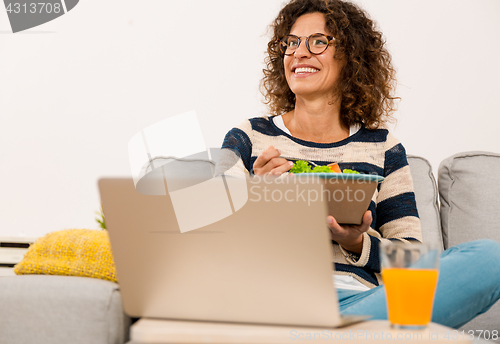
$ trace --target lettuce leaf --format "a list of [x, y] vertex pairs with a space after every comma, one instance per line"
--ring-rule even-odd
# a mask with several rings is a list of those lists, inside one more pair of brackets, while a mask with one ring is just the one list
[[[327, 166], [315, 166], [315, 167], [311, 169], [311, 167], [307, 161], [301, 160], [297, 160], [294, 165], [289, 171], [291, 173], [297, 174], [302, 173], [332, 173], [331, 167]], [[341, 173], [357, 174], [361, 174], [359, 172], [354, 170], [349, 169], [345, 169], [341, 171], [343, 172]]]
[[353, 170], [349, 169], [345, 169], [341, 172], [343, 173], [352, 174], [360, 174], [360, 172]]
[[315, 166], [312, 170], [313, 173], [331, 173], [332, 171], [330, 167], [328, 166]]
[[296, 173], [294, 174], [303, 173], [308, 173], [312, 172], [310, 165], [309, 166], [308, 162], [301, 160], [297, 160], [294, 165], [289, 171], [291, 173]]

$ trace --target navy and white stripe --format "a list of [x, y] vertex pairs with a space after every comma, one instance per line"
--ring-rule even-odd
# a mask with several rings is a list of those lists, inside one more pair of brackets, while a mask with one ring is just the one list
[[283, 152], [280, 156], [292, 161], [305, 160], [321, 165], [337, 162], [342, 170], [346, 168], [369, 174], [378, 174], [386, 178], [378, 187], [369, 208], [373, 215], [372, 225], [368, 232], [364, 234], [362, 255], [354, 255], [333, 242], [334, 258], [336, 273], [354, 275], [359, 281], [369, 287], [379, 285], [380, 277], [379, 244], [382, 240], [422, 241], [422, 237], [411, 176], [404, 147], [385, 129], [369, 130], [363, 127], [356, 133], [342, 141], [331, 143], [317, 143], [305, 141], [295, 138], [278, 128], [273, 122], [272, 117], [264, 116], [247, 120], [237, 127], [230, 130], [223, 141], [222, 149], [237, 156], [238, 162], [229, 164], [223, 159], [218, 162], [216, 170], [225, 174], [239, 176], [253, 174], [252, 166], [259, 155], [271, 145]]

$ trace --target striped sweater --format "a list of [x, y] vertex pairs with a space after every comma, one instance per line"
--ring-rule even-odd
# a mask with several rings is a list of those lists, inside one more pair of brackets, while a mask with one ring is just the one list
[[422, 241], [422, 237], [411, 176], [404, 147], [385, 129], [369, 130], [363, 127], [355, 134], [339, 142], [331, 143], [315, 143], [294, 138], [277, 127], [273, 121], [273, 117], [264, 116], [247, 120], [227, 133], [223, 143], [221, 155], [216, 168], [216, 173], [237, 176], [253, 175], [252, 166], [258, 156], [271, 145], [280, 150], [282, 157], [291, 161], [300, 160], [311, 161], [319, 165], [325, 165], [337, 161], [341, 169], [352, 169], [363, 173], [380, 175], [386, 177], [376, 190], [369, 207], [373, 215], [373, 220], [369, 230], [364, 234], [362, 254], [357, 255], [344, 249], [332, 240], [334, 254], [335, 274], [352, 276], [365, 285], [371, 288], [381, 284], [379, 252], [379, 243], [384, 240], [415, 241]]

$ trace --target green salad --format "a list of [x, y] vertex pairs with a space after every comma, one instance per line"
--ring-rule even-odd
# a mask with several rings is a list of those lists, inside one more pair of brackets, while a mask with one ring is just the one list
[[349, 169], [346, 169], [342, 170], [342, 173], [351, 174], [360, 174], [360, 172], [353, 170]]
[[294, 165], [288, 172], [296, 174], [303, 173], [341, 173], [360, 174], [359, 172], [351, 169], [340, 170], [338, 164], [334, 164], [321, 166], [316, 166], [312, 169], [307, 161], [301, 160], [297, 160]]

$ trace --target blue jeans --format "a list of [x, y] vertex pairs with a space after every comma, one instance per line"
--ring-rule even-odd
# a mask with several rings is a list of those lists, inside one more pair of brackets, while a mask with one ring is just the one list
[[[432, 315], [432, 321], [453, 328], [459, 328], [476, 316], [487, 311], [500, 297], [500, 243], [490, 240], [478, 240], [457, 245], [446, 250], [441, 254], [439, 275]], [[385, 288], [381, 285], [370, 290], [362, 292], [342, 289], [338, 290], [340, 308], [341, 314], [365, 314], [372, 315], [374, 319], [387, 319]]]

